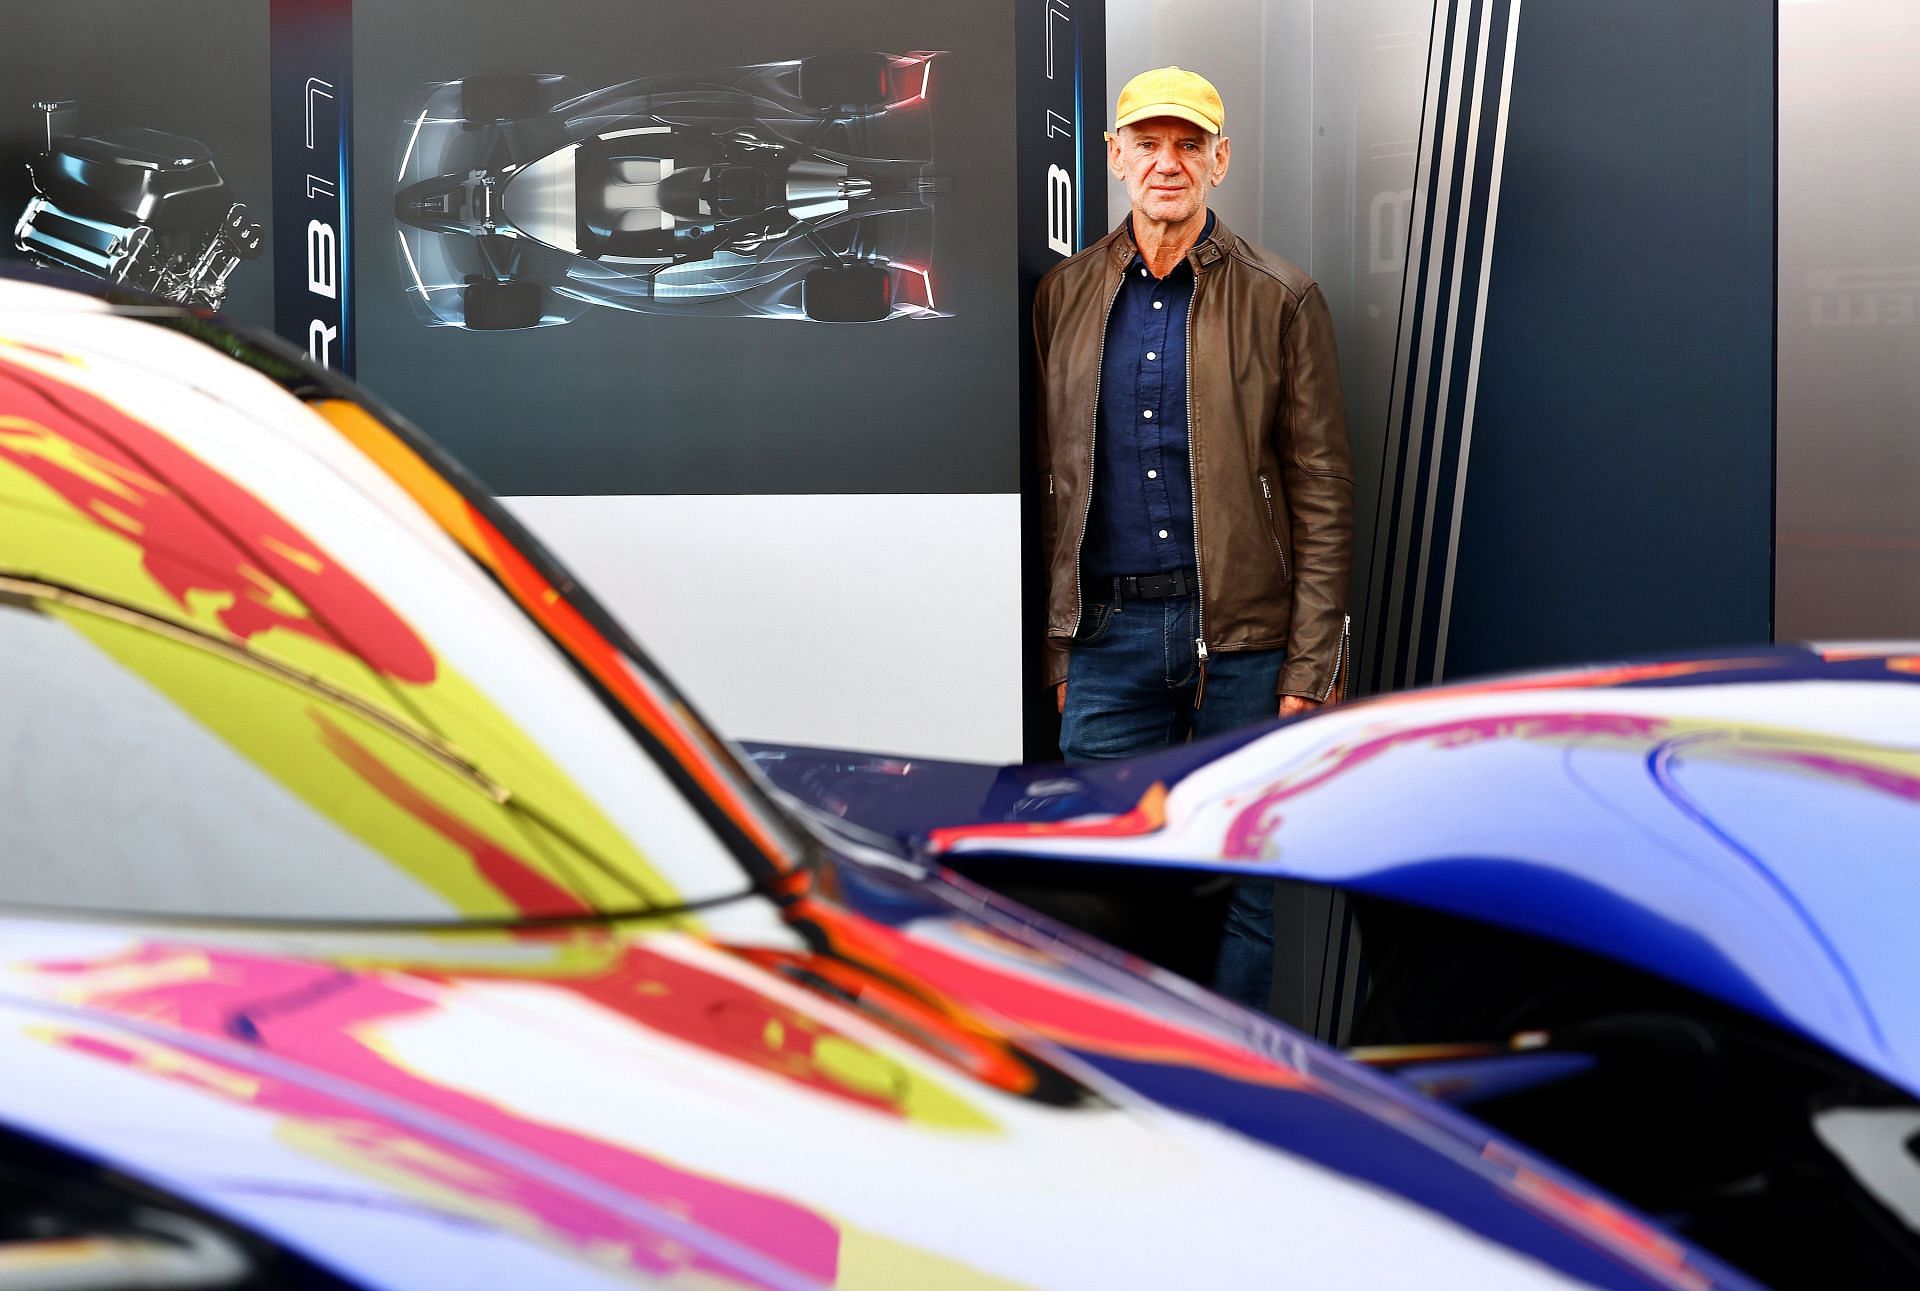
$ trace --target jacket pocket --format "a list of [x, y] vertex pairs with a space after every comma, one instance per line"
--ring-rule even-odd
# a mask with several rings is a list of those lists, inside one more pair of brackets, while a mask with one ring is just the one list
[[1105, 633], [1110, 624], [1112, 606], [1108, 604], [1095, 602], [1086, 605], [1079, 631], [1070, 639], [1073, 645], [1089, 645], [1098, 641]]
[[1284, 546], [1281, 540], [1273, 507], [1271, 487], [1267, 476], [1263, 473], [1258, 476], [1268, 521], [1268, 529], [1279, 563], [1283, 583], [1291, 580], [1290, 570]]

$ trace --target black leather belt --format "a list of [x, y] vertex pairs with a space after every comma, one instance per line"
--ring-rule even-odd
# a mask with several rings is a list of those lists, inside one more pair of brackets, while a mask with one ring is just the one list
[[1162, 599], [1188, 595], [1195, 590], [1197, 581], [1190, 570], [1182, 569], [1167, 573], [1136, 576], [1121, 576], [1113, 579], [1115, 598], [1120, 601]]

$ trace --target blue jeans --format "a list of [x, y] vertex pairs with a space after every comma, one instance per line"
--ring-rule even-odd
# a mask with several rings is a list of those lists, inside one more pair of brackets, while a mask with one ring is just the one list
[[[1277, 716], [1277, 684], [1285, 653], [1281, 650], [1211, 653], [1201, 707], [1193, 707], [1199, 677], [1195, 627], [1195, 596], [1124, 602], [1094, 583], [1087, 587], [1082, 629], [1071, 645], [1066, 704], [1062, 721], [1061, 750], [1068, 761], [1095, 761], [1135, 756]], [[1238, 884], [1230, 905], [1215, 972], [1214, 990], [1251, 1008], [1265, 1010], [1270, 994], [1274, 953], [1274, 923], [1271, 881], [1258, 880]]]

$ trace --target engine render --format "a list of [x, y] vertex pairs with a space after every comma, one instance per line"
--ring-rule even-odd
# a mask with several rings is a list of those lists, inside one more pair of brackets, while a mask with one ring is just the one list
[[15, 246], [38, 263], [68, 268], [187, 305], [217, 309], [224, 303], [230, 276], [241, 262], [258, 257], [263, 247], [262, 227], [250, 219], [244, 203], [232, 201], [207, 149], [196, 140], [144, 128], [121, 129], [88, 136], [74, 134], [75, 105], [71, 100], [35, 103], [44, 120], [44, 149], [27, 165], [35, 192], [14, 227]]

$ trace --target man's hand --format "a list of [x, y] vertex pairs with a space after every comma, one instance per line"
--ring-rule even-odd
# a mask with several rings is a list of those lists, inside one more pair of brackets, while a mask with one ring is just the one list
[[[1283, 719], [1309, 712], [1322, 707], [1321, 702], [1304, 697], [1293, 695], [1282, 695], [1277, 715]], [[1064, 683], [1062, 689], [1064, 695]]]
[[1067, 690], [1067, 682], [1063, 681], [1057, 685], [1057, 710], [1063, 716]]

